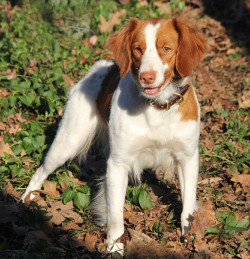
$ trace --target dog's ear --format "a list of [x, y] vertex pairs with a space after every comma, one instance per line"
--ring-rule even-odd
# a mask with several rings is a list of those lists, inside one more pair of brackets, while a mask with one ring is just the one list
[[120, 69], [120, 74], [121, 78], [125, 76], [128, 72], [130, 69], [132, 60], [131, 57], [131, 46], [132, 34], [140, 22], [137, 18], [132, 18], [125, 26], [112, 36], [109, 42], [109, 47], [113, 54], [115, 62], [116, 62]]
[[206, 44], [204, 38], [194, 29], [190, 27], [183, 21], [178, 21], [177, 19], [173, 19], [173, 23], [175, 28], [178, 33], [179, 36], [178, 41], [178, 48], [176, 60], [176, 68], [181, 77], [185, 77], [191, 74], [192, 70], [197, 64], [201, 59], [203, 54], [206, 49]]

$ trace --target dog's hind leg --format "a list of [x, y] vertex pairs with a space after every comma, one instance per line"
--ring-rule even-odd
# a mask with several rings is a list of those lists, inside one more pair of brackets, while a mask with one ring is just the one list
[[[64, 164], [67, 160], [71, 159], [80, 154], [82, 156], [86, 156], [88, 150], [100, 126], [101, 121], [96, 108], [96, 98], [99, 90], [102, 77], [104, 77], [108, 67], [106, 63], [98, 62], [87, 75], [83, 80], [82, 80], [72, 89], [62, 120], [55, 138], [50, 148], [42, 165], [38, 169], [33, 176], [24, 194], [22, 195], [21, 200], [24, 200], [25, 198], [30, 192], [41, 188], [44, 181], [55, 169]], [[35, 197], [32, 195], [31, 199]]]

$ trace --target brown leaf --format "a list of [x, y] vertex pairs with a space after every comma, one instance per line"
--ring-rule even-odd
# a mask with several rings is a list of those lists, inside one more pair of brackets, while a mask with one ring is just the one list
[[248, 187], [246, 186], [250, 185], [250, 175], [248, 174], [242, 174], [234, 173], [232, 179], [231, 177], [231, 181], [238, 183], [240, 183], [243, 188]]
[[128, 230], [131, 237], [132, 242], [144, 244], [146, 243], [150, 243], [154, 241], [152, 238], [145, 234], [140, 231], [135, 230], [131, 229]]
[[88, 57], [86, 56], [82, 56], [80, 62], [81, 65], [85, 63]]
[[68, 203], [64, 204], [63, 205], [62, 201], [58, 201], [51, 203], [51, 207], [53, 207], [55, 209], [65, 210], [69, 210], [74, 208], [73, 201], [69, 201]]
[[78, 214], [78, 213], [71, 210], [63, 210], [58, 212], [60, 213], [60, 214], [66, 218], [73, 220], [74, 220], [75, 223], [83, 223], [83, 220], [80, 214]]
[[207, 178], [202, 180], [198, 182], [198, 184], [205, 185], [209, 184], [213, 186], [217, 185], [220, 181], [222, 181], [224, 180], [220, 177], [210, 177], [212, 178]]
[[129, 223], [130, 223], [136, 226], [139, 224], [140, 224], [144, 221], [144, 217], [143, 213], [139, 212], [129, 211], [124, 211], [124, 218], [128, 219]]
[[98, 39], [98, 36], [96, 35], [94, 35], [90, 37], [89, 41], [90, 45], [94, 46], [96, 43]]
[[15, 134], [22, 129], [21, 124], [22, 124], [27, 121], [25, 120], [27, 119], [23, 118], [21, 113], [18, 113], [10, 115], [7, 117], [6, 126], [7, 124], [7, 132], [10, 134]]
[[100, 16], [100, 20], [101, 24], [98, 25], [100, 32], [110, 32], [112, 31], [114, 26], [121, 23], [121, 21], [120, 17], [126, 15], [127, 13], [127, 11], [123, 9], [121, 10], [120, 10], [115, 13], [109, 15], [109, 19], [107, 22], [106, 20], [101, 14]]
[[15, 78], [16, 78], [17, 71], [16, 70], [16, 69], [11, 70], [10, 67], [8, 70], [7, 68], [6, 74], [9, 76], [5, 77], [8, 79], [6, 80], [11, 80]]
[[37, 65], [37, 61], [34, 57], [34, 59], [30, 60], [30, 62], [29, 66], [27, 70], [27, 72], [29, 75], [33, 75], [38, 68]]
[[79, 225], [72, 221], [71, 221], [67, 223], [63, 223], [62, 227], [65, 231], [72, 230], [70, 231], [75, 230], [80, 230], [83, 228], [79, 226]]
[[58, 225], [62, 224], [62, 223], [65, 219], [65, 217], [60, 214], [56, 209], [52, 207], [53, 208], [48, 208], [48, 214], [46, 215], [51, 216], [51, 215], [53, 216], [50, 220], [50, 222], [56, 224], [54, 225]]
[[12, 182], [8, 182], [3, 192], [6, 197], [8, 195], [13, 196], [19, 199], [21, 197], [22, 193], [21, 191], [17, 191], [14, 189], [12, 184], [10, 183]]
[[195, 236], [194, 242], [194, 246], [196, 251], [199, 252], [205, 251], [207, 254], [211, 254], [216, 248], [216, 243], [211, 242], [207, 245], [204, 239], [205, 230], [209, 227], [217, 223], [217, 220], [215, 216], [215, 210], [214, 212], [212, 201], [208, 200], [206, 202], [202, 204], [198, 210], [194, 212], [193, 217], [194, 215], [194, 219], [191, 223], [191, 228], [189, 232], [190, 234]]
[[15, 155], [11, 149], [9, 144], [8, 143], [4, 143], [4, 141], [2, 137], [0, 135], [0, 157], [5, 157], [5, 154], [3, 153], [11, 154], [9, 155], [15, 156]]
[[95, 235], [89, 234], [91, 233], [86, 233], [85, 240], [85, 246], [86, 246], [88, 250], [93, 251], [95, 250], [95, 246], [98, 239], [99, 238]]
[[65, 74], [63, 74], [64, 80], [66, 85], [69, 90], [75, 83], [71, 78], [69, 75]]
[[248, 92], [247, 91], [243, 91], [239, 98], [238, 99], [239, 107], [245, 109], [250, 107], [250, 96]]
[[56, 188], [57, 185], [56, 182], [52, 182], [48, 180], [45, 180], [44, 185], [44, 189], [40, 192], [45, 194], [53, 197], [56, 198], [60, 197], [60, 193], [59, 192]]

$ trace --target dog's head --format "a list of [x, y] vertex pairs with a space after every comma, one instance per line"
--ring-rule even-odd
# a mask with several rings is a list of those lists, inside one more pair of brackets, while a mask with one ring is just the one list
[[176, 76], [185, 77], [189, 75], [195, 65], [199, 62], [206, 47], [205, 42], [202, 36], [192, 28], [187, 25], [184, 21], [179, 21], [176, 19], [163, 19], [165, 18], [140, 20], [132, 18], [126, 26], [112, 36], [110, 42], [110, 48], [113, 52], [114, 58], [120, 69], [120, 76], [124, 77], [128, 72], [131, 69], [134, 78], [140, 88], [143, 95], [150, 98], [154, 98], [160, 94], [163, 88], [167, 86]]

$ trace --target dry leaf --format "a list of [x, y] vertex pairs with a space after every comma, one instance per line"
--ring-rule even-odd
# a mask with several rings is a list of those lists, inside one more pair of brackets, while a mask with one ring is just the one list
[[65, 74], [63, 74], [64, 80], [66, 85], [69, 90], [75, 83], [70, 77], [69, 75]]
[[27, 70], [27, 72], [29, 75], [33, 75], [38, 68], [37, 65], [37, 61], [34, 57], [34, 59], [30, 60], [30, 62], [29, 66]]
[[79, 226], [79, 225], [72, 221], [71, 221], [67, 223], [63, 223], [62, 227], [64, 231], [65, 229], [65, 231], [72, 230], [70, 231], [75, 230], [79, 230], [83, 229], [83, 228]]
[[68, 202], [69, 203], [63, 204], [62, 201], [51, 202], [51, 207], [53, 207], [55, 209], [65, 210], [69, 210], [74, 208], [73, 202], [72, 200]]
[[60, 214], [56, 209], [52, 207], [53, 208], [48, 208], [48, 214], [46, 215], [51, 216], [53, 217], [50, 220], [50, 222], [56, 224], [54, 225], [58, 225], [62, 224], [62, 223], [65, 219], [65, 217]]
[[90, 37], [89, 41], [90, 45], [94, 46], [96, 43], [98, 39], [98, 36], [96, 35], [94, 35]]
[[66, 218], [73, 220], [74, 220], [75, 223], [79, 223], [79, 224], [83, 223], [83, 219], [82, 219], [81, 215], [71, 210], [63, 210], [58, 212], [60, 213], [60, 214]]
[[210, 177], [212, 178], [207, 178], [202, 180], [198, 182], [198, 184], [205, 185], [209, 184], [213, 186], [216, 185], [221, 181], [222, 181], [224, 180], [220, 177]]
[[89, 234], [91, 233], [86, 233], [85, 240], [85, 246], [86, 246], [88, 250], [93, 251], [95, 250], [95, 246], [98, 239], [99, 238], [95, 235]]
[[56, 182], [52, 182], [48, 180], [45, 180], [44, 185], [44, 189], [40, 192], [45, 194], [53, 197], [56, 198], [60, 197], [60, 193], [59, 192], [56, 188], [57, 185]]
[[22, 194], [22, 192], [21, 191], [17, 191], [14, 189], [12, 184], [10, 183], [12, 182], [8, 182], [4, 190], [3, 191], [3, 192], [5, 196], [9, 195], [13, 196], [18, 199], [20, 199], [20, 198]]
[[0, 135], [0, 157], [5, 157], [5, 154], [3, 153], [7, 153], [13, 156], [15, 156], [15, 155], [11, 149], [9, 144], [8, 143], [4, 143], [4, 141], [2, 137]]
[[98, 25], [100, 32], [110, 32], [112, 31], [114, 26], [121, 23], [121, 21], [120, 17], [126, 15], [127, 13], [127, 11], [123, 9], [119, 11], [118, 11], [115, 13], [109, 15], [109, 19], [107, 22], [106, 20], [101, 14], [100, 16], [100, 20], [101, 24]]
[[11, 80], [15, 78], [16, 78], [17, 71], [16, 70], [16, 69], [11, 70], [10, 67], [8, 70], [7, 68], [6, 74], [9, 76], [5, 77], [8, 79], [6, 80]]
[[243, 188], [244, 188], [250, 185], [250, 175], [248, 174], [242, 174], [234, 173], [232, 179], [231, 177], [231, 181], [238, 183], [240, 183]]
[[245, 109], [250, 107], [250, 97], [249, 92], [245, 91], [243, 91], [241, 95], [238, 99], [239, 107]]

